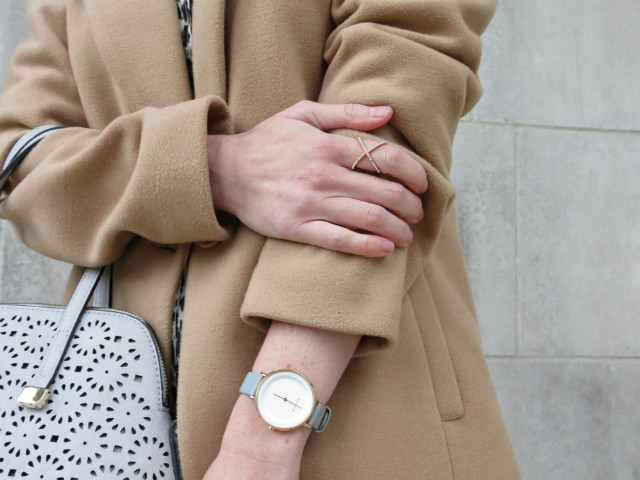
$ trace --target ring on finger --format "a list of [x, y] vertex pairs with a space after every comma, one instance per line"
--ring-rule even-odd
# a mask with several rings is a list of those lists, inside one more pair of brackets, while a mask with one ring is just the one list
[[361, 137], [358, 136], [357, 138], [364, 152], [358, 157], [352, 165], [352, 170], [356, 170], [355, 169], [357, 165], [366, 155], [377, 173], [381, 173], [381, 172], [371, 156], [371, 152], [377, 148], [387, 143], [388, 142], [384, 140], [378, 143], [369, 149], [365, 145]]

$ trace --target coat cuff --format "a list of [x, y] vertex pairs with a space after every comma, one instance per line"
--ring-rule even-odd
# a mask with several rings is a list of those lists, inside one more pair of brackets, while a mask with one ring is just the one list
[[307, 245], [268, 238], [249, 284], [241, 310], [242, 320], [266, 333], [271, 319], [314, 328], [364, 335], [353, 356], [365, 356], [391, 347], [397, 342], [398, 326], [402, 304], [406, 249], [398, 249], [385, 258], [371, 259], [330, 251]]
[[[36, 146], [12, 174], [6, 189], [8, 196], [0, 205], [0, 216], [13, 222], [20, 237], [29, 247], [47, 256], [78, 265], [97, 266], [109, 263], [119, 257], [131, 239], [137, 235], [159, 245], [226, 240], [229, 234], [223, 223], [219, 221], [212, 202], [208, 168], [207, 133], [230, 133], [229, 109], [221, 98], [213, 95], [161, 108], [147, 108], [117, 118], [100, 130], [78, 127], [70, 127], [55, 131]], [[25, 130], [17, 128], [3, 134], [1, 144], [8, 149]], [[23, 122], [23, 128], [32, 124]]]
[[334, 130], [330, 133], [351, 136], [359, 135], [371, 141], [386, 139], [415, 158], [426, 169], [429, 180], [429, 188], [422, 196], [425, 218], [413, 226], [414, 240], [407, 248], [397, 248], [387, 257], [375, 259], [329, 251], [317, 247], [268, 238], [251, 277], [240, 315], [246, 323], [266, 332], [271, 319], [310, 327], [364, 335], [353, 356], [369, 355], [391, 347], [396, 343], [403, 299], [406, 293], [424, 267], [440, 236], [446, 215], [455, 197], [455, 190], [448, 180], [435, 168], [402, 144], [404, 140], [392, 129], [379, 129], [383, 136], [343, 129]]
[[152, 238], [164, 239], [163, 243], [176, 243], [217, 241], [226, 239], [228, 234], [217, 218], [212, 201], [209, 177], [207, 147], [207, 134], [224, 130], [227, 120], [228, 110], [219, 96], [209, 96], [167, 107], [150, 114], [142, 130], [139, 158], [140, 178], [144, 180], [135, 186], [139, 193], [131, 197], [132, 201], [140, 203], [128, 211], [137, 212], [136, 217], [151, 219], [158, 231], [147, 233]]

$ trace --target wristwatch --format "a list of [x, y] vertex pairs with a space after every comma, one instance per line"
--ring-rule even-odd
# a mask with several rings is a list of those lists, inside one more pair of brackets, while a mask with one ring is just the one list
[[267, 374], [250, 372], [246, 376], [239, 391], [254, 399], [258, 413], [271, 429], [286, 431], [291, 430], [304, 426], [312, 429], [317, 432], [324, 431], [331, 415], [331, 408], [317, 401], [312, 384], [301, 373], [291, 370], [277, 370]]

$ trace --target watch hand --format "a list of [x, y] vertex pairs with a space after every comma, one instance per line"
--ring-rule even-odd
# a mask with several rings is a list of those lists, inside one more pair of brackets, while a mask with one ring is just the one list
[[[273, 393], [273, 395], [284, 400], [284, 401], [292, 404], [293, 406], [299, 408], [303, 408], [297, 404], [289, 400], [285, 397], [279, 395], [275, 393]], [[298, 400], [299, 402], [299, 399]]]

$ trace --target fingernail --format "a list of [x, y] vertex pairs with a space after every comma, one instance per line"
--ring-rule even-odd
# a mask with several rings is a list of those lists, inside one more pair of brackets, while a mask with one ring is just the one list
[[372, 107], [370, 110], [370, 117], [373, 118], [381, 118], [385, 116], [388, 113], [389, 107], [385, 106], [375, 106], [377, 107]]
[[394, 248], [394, 243], [389, 240], [385, 239], [382, 242], [382, 249], [384, 253], [390, 253]]

